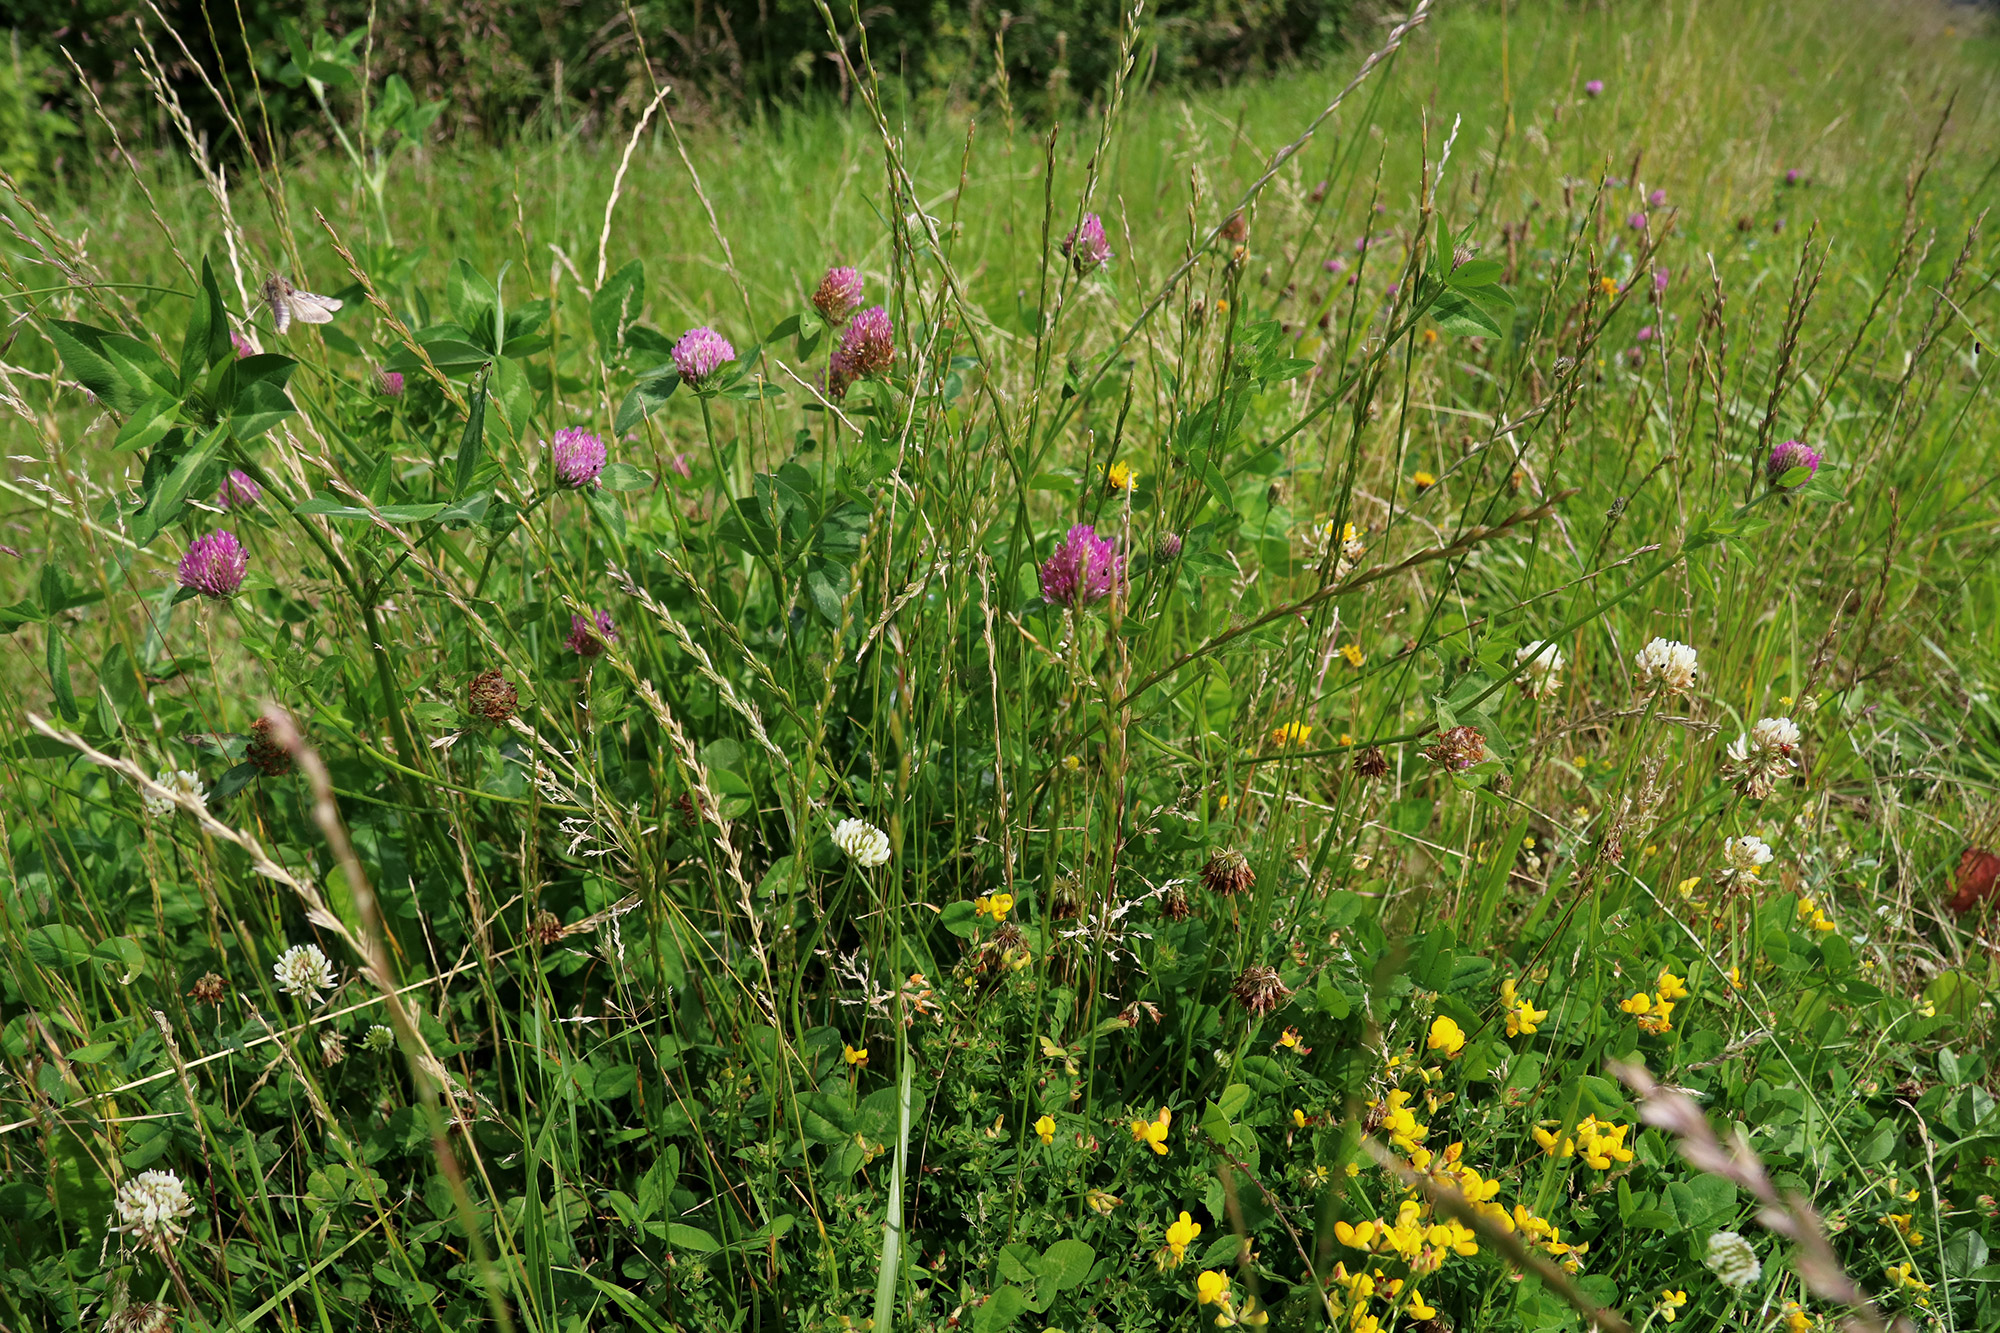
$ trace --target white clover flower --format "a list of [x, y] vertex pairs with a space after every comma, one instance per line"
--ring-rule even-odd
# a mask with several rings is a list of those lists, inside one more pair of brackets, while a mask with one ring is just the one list
[[1750, 736], [1752, 742], [1763, 748], [1787, 753], [1798, 746], [1802, 737], [1799, 727], [1788, 718], [1763, 718], [1753, 726]]
[[1655, 637], [1637, 654], [1635, 660], [1642, 683], [1659, 683], [1672, 692], [1683, 693], [1692, 686], [1698, 669], [1696, 651], [1687, 644]]
[[325, 954], [314, 944], [291, 946], [274, 965], [273, 974], [279, 988], [283, 992], [315, 1004], [319, 1003], [321, 991], [331, 990], [335, 984], [333, 966]]
[[195, 1204], [178, 1175], [171, 1170], [150, 1170], [142, 1172], [119, 1185], [114, 1202], [120, 1232], [133, 1232], [157, 1248], [180, 1242], [186, 1234], [186, 1221], [194, 1212]]
[[[188, 796], [205, 805], [206, 791], [198, 773], [190, 770], [173, 770], [162, 774], [157, 778], [158, 783], [179, 795]], [[178, 807], [172, 798], [142, 792], [142, 804], [146, 815], [156, 819], [170, 816]]]
[[395, 1034], [391, 1028], [385, 1025], [377, 1024], [370, 1027], [363, 1040], [364, 1049], [375, 1054], [385, 1053], [394, 1049], [396, 1044]]
[[1757, 1281], [1762, 1273], [1761, 1263], [1751, 1243], [1736, 1231], [1719, 1231], [1709, 1238], [1705, 1263], [1721, 1281], [1732, 1287], [1743, 1288]]
[[1526, 664], [1519, 681], [1529, 697], [1539, 699], [1554, 692], [1560, 685], [1559, 674], [1567, 663], [1562, 651], [1552, 642], [1537, 641], [1522, 645], [1515, 654], [1517, 665]]
[[1755, 835], [1728, 838], [1724, 843], [1725, 879], [1733, 882], [1754, 881], [1757, 877], [1759, 868], [1773, 860], [1773, 851], [1763, 839]]
[[321, 1054], [323, 1065], [331, 1067], [345, 1060], [347, 1053], [345, 1037], [336, 1030], [330, 1028], [322, 1032], [320, 1039]]
[[866, 821], [851, 817], [842, 820], [833, 831], [833, 840], [840, 849], [857, 864], [865, 868], [879, 866], [890, 859], [890, 848], [886, 833]]
[[1796, 764], [1794, 756], [1801, 739], [1800, 729], [1789, 718], [1764, 718], [1728, 746], [1726, 753], [1739, 789], [1752, 798], [1762, 799], [1770, 795], [1779, 777]]

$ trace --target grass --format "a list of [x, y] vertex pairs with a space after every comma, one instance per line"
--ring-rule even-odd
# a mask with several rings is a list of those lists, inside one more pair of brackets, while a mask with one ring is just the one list
[[[335, 152], [229, 177], [230, 212], [166, 151], [9, 204], [7, 398], [5, 944], [0, 986], [0, 1318], [8, 1327], [836, 1329], [1413, 1329], [1992, 1327], [1996, 1320], [1991, 871], [1999, 761], [1992, 474], [1996, 37], [1967, 10], [1752, 4], [1450, 7], [1411, 33], [1295, 152], [1283, 154], [1361, 62], [1195, 96], [1134, 88], [1055, 127], [881, 95], [739, 127], [662, 128], [624, 140], [391, 152], [379, 194]], [[809, 297], [830, 261], [854, 264], [895, 325], [894, 365], [828, 399]], [[248, 551], [233, 597], [177, 596], [176, 566], [195, 538], [226, 528]], [[1087, 523], [1123, 567], [1072, 606], [1043, 567]], [[344, 302], [334, 322], [277, 333], [257, 291], [270, 271]], [[542, 441], [570, 426], [602, 435], [612, 463], [595, 490], [563, 487]], [[674, 338], [712, 323], [741, 355], [698, 388], [662, 376]], [[1112, 259], [1080, 272], [1063, 240], [1099, 213]], [[1652, 639], [1692, 646], [1691, 681], [1640, 671]], [[1772, 447], [1794, 439], [1822, 460], [1774, 479]], [[211, 504], [231, 467], [258, 484], [255, 504]], [[220, 321], [280, 357], [237, 361]], [[174, 1224], [130, 1211], [151, 1189]]]

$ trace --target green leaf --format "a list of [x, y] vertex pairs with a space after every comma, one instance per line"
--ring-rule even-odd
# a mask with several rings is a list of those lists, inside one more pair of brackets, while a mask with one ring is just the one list
[[226, 309], [210, 260], [204, 255], [201, 273], [201, 288], [195, 295], [184, 335], [180, 357], [180, 387], [184, 394], [194, 387], [208, 367], [219, 364], [233, 353]]
[[646, 289], [643, 261], [634, 259], [612, 274], [592, 298], [590, 309], [591, 326], [601, 353], [607, 360], [615, 357], [624, 345], [627, 331], [638, 317], [644, 305]]
[[1447, 292], [1433, 303], [1430, 313], [1440, 329], [1456, 336], [1482, 336], [1498, 338], [1504, 333], [1497, 321], [1481, 305], [1456, 292]]
[[161, 471], [155, 465], [164, 461], [155, 456], [148, 459], [146, 501], [130, 523], [133, 539], [141, 547], [150, 544], [160, 530], [179, 516], [188, 493], [197, 478], [217, 456], [224, 441], [225, 426], [218, 426], [196, 445], [188, 448]]
[[453, 494], [455, 498], [464, 497], [483, 458], [487, 383], [482, 383], [474, 393], [466, 425], [462, 435], [457, 457]]
[[640, 378], [621, 403], [614, 421], [614, 434], [622, 435], [631, 427], [648, 418], [666, 402], [680, 385], [680, 378], [677, 371], [671, 367], [663, 367]]
[[615, 491], [641, 491], [650, 489], [654, 483], [653, 475], [633, 465], [620, 462], [609, 464], [599, 476], [598, 483], [603, 489]]
[[[484, 348], [462, 340], [446, 337], [422, 344], [435, 366], [448, 376], [470, 373], [483, 367], [494, 359], [494, 354]], [[405, 373], [423, 370], [423, 360], [411, 349], [405, 346], [385, 362], [385, 369]]]
[[66, 642], [57, 625], [52, 622], [46, 635], [46, 665], [52, 689], [54, 711], [66, 721], [74, 722], [80, 719], [81, 713], [74, 695], [69, 669]]
[[1026, 1294], [1018, 1288], [1011, 1286], [1001, 1286], [974, 1312], [972, 1324], [974, 1333], [995, 1333], [1010, 1326], [1030, 1306]]
[[232, 437], [239, 442], [246, 443], [257, 438], [294, 413], [296, 408], [281, 382], [271, 379], [258, 379], [245, 384], [238, 392], [232, 405], [229, 427]]
[[224, 772], [209, 791], [208, 800], [212, 804], [226, 800], [246, 788], [259, 775], [259, 771], [254, 764], [246, 761], [236, 764]]
[[124, 416], [133, 412], [155, 391], [131, 384], [104, 348], [105, 331], [72, 321], [56, 320], [49, 323], [49, 336], [68, 374], [106, 406]]
[[668, 1244], [702, 1253], [713, 1253], [721, 1248], [716, 1239], [706, 1230], [682, 1223], [669, 1223], [667, 1227]]
[[494, 285], [462, 258], [453, 261], [446, 280], [446, 299], [455, 321], [478, 337], [491, 338], [494, 326], [494, 314], [499, 302], [499, 294]]
[[1470, 259], [1450, 271], [1445, 280], [1452, 287], [1463, 289], [1487, 286], [1497, 283], [1504, 267], [1499, 261], [1489, 259]]
[[1089, 1244], [1070, 1238], [1057, 1241], [1043, 1253], [1042, 1261], [1047, 1271], [1052, 1274], [1058, 1290], [1068, 1290], [1082, 1285], [1087, 1279], [1097, 1260], [1096, 1252]]
[[120, 936], [101, 941], [92, 952], [92, 956], [117, 974], [118, 985], [129, 985], [145, 973], [147, 966], [146, 955], [136, 941], [128, 937]]
[[150, 449], [179, 423], [180, 402], [169, 395], [158, 395], [151, 398], [129, 416], [113, 442], [113, 452], [136, 452]]
[[92, 948], [90, 941], [79, 929], [64, 923], [52, 923], [29, 931], [26, 936], [27, 952], [32, 960], [45, 966], [69, 966], [86, 961], [90, 956]]
[[296, 506], [295, 512], [302, 515], [322, 516], [339, 519], [370, 519], [376, 516], [392, 524], [419, 522], [435, 518], [447, 508], [441, 503], [379, 505], [373, 512], [366, 508], [351, 506], [331, 497], [317, 496]]

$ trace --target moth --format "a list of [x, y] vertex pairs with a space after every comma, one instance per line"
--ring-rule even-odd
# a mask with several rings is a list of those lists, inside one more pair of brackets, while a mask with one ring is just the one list
[[304, 324], [321, 325], [329, 323], [343, 304], [341, 300], [297, 289], [284, 277], [274, 274], [266, 280], [261, 290], [262, 297], [270, 310], [275, 331], [281, 335], [285, 333], [294, 319]]

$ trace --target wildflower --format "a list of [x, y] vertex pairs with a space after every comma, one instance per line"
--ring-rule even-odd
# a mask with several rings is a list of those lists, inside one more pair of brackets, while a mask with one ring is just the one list
[[[174, 770], [161, 774], [157, 782], [177, 795], [190, 798], [198, 804], [205, 802], [206, 791], [198, 773], [190, 770]], [[142, 807], [149, 817], [157, 819], [171, 815], [179, 806], [173, 797], [142, 793]]]
[[1172, 1253], [1172, 1262], [1178, 1264], [1182, 1259], [1188, 1246], [1198, 1237], [1202, 1230], [1201, 1225], [1192, 1221], [1187, 1211], [1181, 1211], [1177, 1220], [1169, 1225], [1166, 1235], [1168, 1247]]
[[1307, 742], [1313, 729], [1311, 724], [1293, 721], [1275, 728], [1271, 734], [1271, 743], [1280, 748], [1290, 747], [1297, 748], [1303, 747]]
[[381, 397], [398, 398], [403, 395], [405, 388], [405, 375], [401, 372], [385, 369], [378, 369], [373, 376], [373, 384], [376, 391]]
[[682, 379], [697, 390], [721, 366], [735, 360], [735, 351], [729, 342], [712, 328], [701, 326], [688, 330], [675, 344], [671, 353], [672, 359]]
[[1412, 476], [1411, 480], [1418, 493], [1423, 493], [1436, 485], [1438, 480], [1434, 474], [1424, 470], [1417, 470]]
[[242, 333], [232, 329], [229, 336], [236, 359], [240, 360], [256, 354], [257, 350], [255, 343]]
[[1605, 84], [1601, 79], [1593, 79], [1585, 82], [1584, 89], [1587, 95], [1593, 98], [1600, 96], [1604, 92]]
[[1200, 877], [1210, 892], [1224, 896], [1231, 896], [1245, 892], [1255, 883], [1255, 875], [1246, 855], [1233, 849], [1219, 849], [1211, 855], [1201, 868]]
[[866, 821], [850, 817], [841, 821], [833, 830], [833, 841], [855, 863], [865, 868], [872, 868], [886, 863], [890, 857], [890, 846], [886, 833]]
[[1662, 967], [1657, 975], [1655, 987], [1660, 999], [1664, 1001], [1673, 1001], [1685, 998], [1689, 995], [1684, 978], [1675, 976], [1668, 967]]
[[1198, 1303], [1203, 1305], [1219, 1303], [1224, 1300], [1230, 1285], [1230, 1279], [1224, 1273], [1214, 1270], [1206, 1270], [1198, 1275], [1196, 1283]]
[[1677, 1320], [1679, 1310], [1687, 1304], [1686, 1290], [1663, 1289], [1654, 1311], [1664, 1322], [1671, 1323]]
[[1684, 693], [1693, 685], [1698, 669], [1696, 651], [1687, 644], [1656, 637], [1637, 654], [1635, 660], [1642, 684], [1657, 682], [1673, 693]]
[[1469, 725], [1462, 725], [1442, 731], [1435, 743], [1423, 751], [1424, 757], [1448, 772], [1463, 772], [1474, 767], [1488, 756], [1483, 734]]
[[1816, 932], [1829, 932], [1835, 929], [1835, 923], [1825, 915], [1812, 895], [1804, 895], [1799, 898], [1797, 905], [1797, 916], [1800, 924]]
[[1608, 275], [1600, 277], [1598, 285], [1602, 295], [1609, 297], [1617, 295], [1619, 288], [1616, 280]]
[[1124, 581], [1124, 562], [1113, 539], [1099, 535], [1091, 525], [1079, 524], [1070, 528], [1052, 554], [1042, 565], [1039, 572], [1041, 593], [1047, 602], [1072, 608], [1111, 595]]
[[1802, 178], [1802, 174], [1797, 168], [1787, 169], [1783, 179], [1787, 186], [1797, 185]]
[[1924, 1236], [1914, 1223], [1912, 1214], [1892, 1214], [1885, 1215], [1879, 1219], [1882, 1225], [1893, 1227], [1901, 1236], [1904, 1241], [1912, 1247], [1920, 1246], [1924, 1240]]
[[1085, 275], [1108, 262], [1113, 257], [1101, 219], [1094, 213], [1085, 213], [1078, 226], [1062, 241], [1062, 250], [1079, 276]]
[[851, 267], [835, 266], [828, 269], [811, 298], [812, 305], [830, 324], [840, 324], [861, 305], [863, 298], [863, 281], [857, 270]]
[[332, 963], [316, 944], [306, 944], [289, 947], [274, 965], [273, 974], [279, 989], [284, 993], [314, 1004], [319, 1003], [321, 991], [331, 990], [335, 983]]
[[996, 926], [1002, 922], [1011, 910], [1015, 901], [1012, 895], [1004, 893], [981, 895], [974, 900], [975, 915], [990, 916]]
[[[1772, 487], [1782, 489], [1796, 489], [1811, 480], [1822, 460], [1822, 455], [1801, 441], [1789, 440], [1773, 446], [1767, 460], [1765, 471], [1767, 480]], [[1781, 485], [1782, 479], [1800, 469], [1807, 474], [1788, 487]]]
[[1287, 1001], [1293, 992], [1280, 981], [1277, 971], [1267, 966], [1253, 964], [1246, 967], [1233, 984], [1230, 992], [1241, 1006], [1250, 1013], [1260, 1015], [1270, 1013]]
[[363, 1039], [363, 1049], [373, 1054], [385, 1054], [395, 1047], [395, 1034], [390, 1027], [376, 1023], [369, 1028]]
[[586, 430], [574, 427], [565, 427], [556, 432], [553, 441], [548, 443], [556, 479], [560, 486], [575, 489], [594, 487], [607, 462], [607, 447], [601, 438]]
[[1132, 1120], [1129, 1125], [1134, 1141], [1149, 1147], [1156, 1155], [1167, 1156], [1168, 1150], [1166, 1145], [1172, 1118], [1171, 1110], [1163, 1105], [1154, 1121]]
[[174, 1311], [169, 1305], [156, 1302], [139, 1302], [128, 1305], [107, 1317], [100, 1327], [101, 1333], [170, 1333], [174, 1320]]
[[1042, 1144], [1046, 1146], [1052, 1144], [1057, 1123], [1048, 1115], [1044, 1114], [1034, 1122], [1033, 1129]]
[[323, 1066], [330, 1068], [342, 1062], [347, 1057], [345, 1037], [338, 1031], [330, 1028], [323, 1031], [320, 1036], [321, 1057]]
[[1116, 1206], [1123, 1202], [1122, 1198], [1101, 1189], [1092, 1189], [1086, 1193], [1085, 1200], [1086, 1204], [1099, 1214], [1108, 1216]]
[[1757, 880], [1759, 869], [1773, 859], [1772, 849], [1756, 834], [1726, 839], [1724, 846], [1725, 869], [1723, 875], [1726, 881], [1739, 885], [1753, 883]]
[[1163, 564], [1171, 563], [1180, 556], [1183, 546], [1183, 539], [1177, 534], [1171, 531], [1160, 534], [1155, 540], [1153, 553], [1156, 563]]
[[601, 655], [609, 645], [618, 643], [619, 637], [609, 612], [598, 610], [589, 619], [573, 613], [570, 631], [563, 645], [581, 658], [594, 658]]
[[1359, 776], [1365, 779], [1379, 778], [1387, 774], [1389, 767], [1386, 757], [1379, 746], [1370, 745], [1360, 749], [1353, 762], [1353, 770]]
[[1725, 771], [1736, 775], [1738, 789], [1757, 800], [1770, 795], [1777, 781], [1788, 769], [1796, 766], [1795, 756], [1801, 740], [1800, 728], [1788, 718], [1763, 718], [1726, 748], [1727, 764]]
[[1655, 331], [1652, 325], [1641, 326], [1635, 335], [1637, 342], [1644, 343], [1651, 341], [1654, 336]]
[[260, 717], [253, 723], [244, 758], [264, 776], [277, 777], [290, 772], [293, 766], [292, 756], [274, 736], [274, 722], [268, 717]]
[[848, 384], [887, 371], [894, 362], [893, 324], [884, 307], [876, 306], [858, 313], [844, 332], [831, 359], [829, 386], [836, 396], [843, 395]]
[[190, 543], [179, 564], [178, 575], [180, 586], [216, 600], [228, 599], [239, 590], [247, 571], [247, 552], [235, 536], [228, 531], [216, 531], [196, 538]]
[[304, 324], [323, 325], [331, 322], [334, 313], [342, 308], [342, 300], [299, 290], [281, 275], [272, 274], [262, 286], [261, 295], [271, 315], [275, 332], [284, 335], [294, 319]]
[[257, 482], [241, 470], [231, 468], [218, 490], [215, 503], [222, 509], [254, 507], [262, 497], [262, 488]]
[[1221, 225], [1220, 234], [1223, 239], [1234, 244], [1240, 244], [1247, 240], [1248, 232], [1247, 216], [1240, 209], [1233, 212]]
[[1642, 211], [1637, 211], [1628, 216], [1627, 226], [1634, 230], [1642, 231], [1646, 229], [1648, 222], [1647, 215]]
[[843, 1043], [843, 1062], [850, 1067], [866, 1067], [870, 1054], [865, 1046], [858, 1048]]
[[1406, 1312], [1414, 1319], [1421, 1321], [1435, 1319], [1438, 1311], [1426, 1303], [1417, 1289], [1411, 1287], [1404, 1307]]
[[1509, 978], [1502, 983], [1500, 994], [1502, 1007], [1505, 1013], [1506, 1032], [1508, 1036], [1533, 1035], [1538, 1032], [1538, 1026], [1548, 1015], [1547, 1009], [1536, 1009], [1528, 998], [1518, 995], [1516, 979]]
[[1364, 651], [1357, 643], [1348, 643], [1339, 649], [1340, 654], [1348, 663], [1351, 667], [1358, 668], [1365, 664], [1366, 656]]
[[1598, 1170], [1609, 1170], [1613, 1162], [1631, 1162], [1634, 1157], [1634, 1151], [1625, 1145], [1625, 1139], [1631, 1127], [1599, 1122], [1593, 1114], [1578, 1125], [1576, 1131], [1577, 1154], [1592, 1168]]
[[1735, 1231], [1718, 1231], [1709, 1238], [1705, 1263], [1725, 1285], [1737, 1288], [1746, 1287], [1760, 1278], [1762, 1271], [1761, 1262], [1750, 1242]]
[[1785, 1333], [1810, 1333], [1812, 1324], [1802, 1305], [1795, 1301], [1787, 1300], [1782, 1307], [1781, 1316]]
[[1671, 270], [1662, 266], [1654, 271], [1654, 290], [1656, 295], [1664, 294], [1669, 286]]
[[197, 980], [188, 995], [199, 1003], [217, 1006], [226, 997], [228, 989], [227, 983], [223, 977], [213, 971], [206, 973]]
[[1924, 1282], [1913, 1274], [1913, 1265], [1907, 1262], [1897, 1265], [1884, 1267], [1884, 1274], [1895, 1288], [1921, 1293], [1929, 1293], [1933, 1286]]
[[1463, 1048], [1466, 1041], [1465, 1033], [1454, 1020], [1446, 1016], [1437, 1016], [1430, 1027], [1427, 1042], [1427, 1049], [1443, 1051], [1447, 1058], [1454, 1058]]
[[1110, 464], [1106, 472], [1106, 484], [1110, 490], [1129, 494], [1136, 491], [1139, 475], [1129, 464], [1121, 460]]
[[1665, 206], [1668, 198], [1667, 193], [1664, 189], [1656, 188], [1647, 195], [1648, 206], [1657, 207]]
[[467, 688], [468, 711], [495, 724], [504, 724], [514, 716], [518, 703], [518, 693], [505, 679], [500, 670], [495, 668], [480, 673], [471, 679]]
[[1280, 1036], [1277, 1046], [1287, 1049], [1298, 1050], [1303, 1054], [1308, 1050], [1302, 1047], [1300, 1034], [1297, 1026], [1288, 1026]]
[[117, 1231], [135, 1233], [161, 1252], [185, 1238], [187, 1220], [195, 1210], [195, 1204], [178, 1175], [170, 1170], [147, 1170], [121, 1183], [114, 1198], [114, 1206], [119, 1224]]
[[1559, 674], [1566, 664], [1565, 657], [1557, 645], [1548, 641], [1533, 641], [1518, 648], [1515, 655], [1517, 665], [1524, 667], [1519, 682], [1529, 698], [1541, 699], [1555, 692], [1560, 687]]
[[1191, 914], [1191, 903], [1185, 891], [1177, 885], [1168, 888], [1160, 897], [1160, 906], [1162, 914], [1168, 919], [1174, 921], [1185, 921]]

